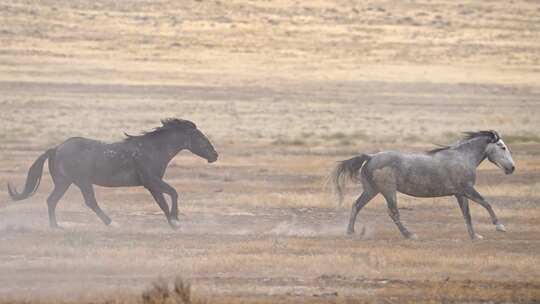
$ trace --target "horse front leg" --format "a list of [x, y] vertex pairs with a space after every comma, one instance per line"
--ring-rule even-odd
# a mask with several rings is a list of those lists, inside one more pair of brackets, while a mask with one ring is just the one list
[[470, 212], [468, 199], [463, 196], [459, 195], [455, 196], [458, 202], [459, 206], [461, 210], [467, 226], [468, 233], [471, 239], [476, 240], [484, 239], [483, 238], [483, 237], [475, 232], [472, 223]]
[[171, 186], [165, 182], [161, 179], [156, 179], [153, 184], [161, 193], [165, 193], [169, 195], [171, 199], [171, 207], [168, 219], [168, 221], [172, 228], [175, 229], [179, 228], [180, 224], [178, 217], [178, 195], [176, 190]]
[[464, 196], [468, 198], [477, 203], [486, 209], [490, 216], [492, 223], [496, 226], [496, 230], [500, 232], [506, 232], [506, 228], [505, 227], [498, 219], [496, 215], [489, 202], [484, 199], [482, 195], [475, 190], [473, 186], [466, 188], [465, 191]]
[[[178, 229], [180, 225], [178, 218], [178, 207], [177, 205], [178, 195], [175, 189], [171, 186], [166, 183], [160, 178], [156, 176], [150, 174], [143, 170], [140, 171], [139, 174], [142, 185], [149, 190], [157, 203], [164, 213], [170, 226], [174, 229]], [[171, 199], [171, 207], [170, 212], [166, 201], [163, 195], [163, 193], [170, 195]]]
[[171, 226], [174, 229], [178, 228], [178, 225], [175, 225], [171, 224], [171, 217], [167, 203], [163, 194], [163, 193], [153, 189], [149, 189], [150, 192], [153, 197], [160, 208], [163, 212], [168, 222]]
[[171, 221], [177, 222], [175, 223], [179, 225], [178, 212], [178, 194], [176, 190], [171, 186], [162, 180], [159, 180], [159, 186], [163, 193], [165, 193], [169, 195], [171, 199], [171, 209], [170, 213]]

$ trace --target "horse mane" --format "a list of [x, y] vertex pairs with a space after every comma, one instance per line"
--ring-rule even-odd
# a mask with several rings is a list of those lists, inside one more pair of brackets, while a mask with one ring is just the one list
[[194, 123], [188, 120], [173, 118], [167, 118], [161, 120], [162, 125], [155, 128], [151, 131], [143, 131], [141, 135], [131, 135], [124, 132], [126, 139], [124, 140], [131, 140], [139, 138], [143, 138], [152, 137], [161, 134], [165, 131], [171, 130], [188, 131], [186, 130], [196, 129], [197, 127]]
[[425, 152], [428, 154], [434, 154], [438, 152], [454, 148], [472, 140], [478, 138], [483, 137], [487, 137], [491, 143], [495, 143], [500, 139], [500, 135], [496, 131], [492, 130], [483, 130], [474, 132], [471, 131], [462, 133], [466, 135], [456, 143], [452, 145], [443, 145], [437, 148]]

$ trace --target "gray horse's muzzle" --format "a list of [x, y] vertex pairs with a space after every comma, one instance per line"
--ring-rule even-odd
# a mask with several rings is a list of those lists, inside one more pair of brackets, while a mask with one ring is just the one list
[[515, 170], [515, 166], [513, 164], [512, 167], [508, 169], [506, 167], [505, 170], [505, 174], [510, 175], [508, 174], [512, 174]]

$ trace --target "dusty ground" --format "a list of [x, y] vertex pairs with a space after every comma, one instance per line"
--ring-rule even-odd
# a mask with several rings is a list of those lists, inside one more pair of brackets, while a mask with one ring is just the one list
[[[540, 300], [540, 207], [540, 140], [539, 5], [531, 1], [456, 2], [436, 1], [317, 2], [216, 1], [142, 2], [21, 1], [0, 3], [0, 142], [0, 185], [10, 180], [21, 186], [29, 166], [41, 152], [70, 136], [83, 136], [112, 141], [122, 139], [122, 132], [135, 133], [155, 127], [160, 118], [173, 116], [191, 119], [213, 140], [221, 158], [210, 165], [185, 151], [172, 161], [165, 178], [181, 193], [182, 230], [172, 231], [149, 194], [139, 188], [96, 189], [100, 205], [121, 227], [107, 229], [85, 205], [76, 189], [71, 189], [58, 206], [58, 218], [65, 231], [48, 230], [45, 199], [52, 187], [47, 168], [39, 191], [30, 199], [16, 203], [9, 201], [6, 193], [0, 194], [0, 299], [53, 299], [97, 301], [110, 298], [135, 297], [160, 276], [170, 280], [179, 275], [192, 282], [194, 297], [212, 302], [293, 302], [408, 302], [428, 301], [483, 302], [528, 302]], [[419, 151], [457, 140], [463, 130], [497, 129], [511, 148], [517, 165], [516, 174], [507, 177], [490, 163], [481, 165], [477, 189], [489, 199], [509, 232], [497, 234], [484, 209], [473, 206], [473, 222], [485, 241], [470, 242], [458, 206], [452, 198], [422, 199], [399, 196], [402, 218], [421, 238], [417, 241], [404, 241], [391, 221], [381, 198], [374, 199], [360, 214], [355, 237], [344, 236], [351, 202], [359, 190], [351, 187], [345, 205], [337, 206], [323, 182], [335, 162], [358, 153], [392, 149]]]

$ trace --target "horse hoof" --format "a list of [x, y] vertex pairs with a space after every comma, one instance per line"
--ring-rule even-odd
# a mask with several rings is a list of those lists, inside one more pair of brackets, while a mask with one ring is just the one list
[[170, 220], [169, 223], [172, 228], [175, 229], [175, 230], [180, 228], [180, 222], [178, 220], [174, 219], [172, 220]]
[[411, 233], [407, 235], [406, 238], [413, 240], [418, 240], [418, 236], [414, 233]]
[[496, 226], [496, 230], [500, 232], [506, 232], [506, 229], [504, 225], [502, 224], [497, 224]]
[[111, 221], [108, 226], [108, 227], [117, 228], [121, 226], [117, 223], [117, 222]]
[[475, 233], [472, 239], [475, 240], [481, 240], [485, 238], [482, 236], [482, 235]]
[[51, 225], [50, 228], [54, 230], [61, 230], [61, 231], [65, 230], [62, 226], [56, 225]]

